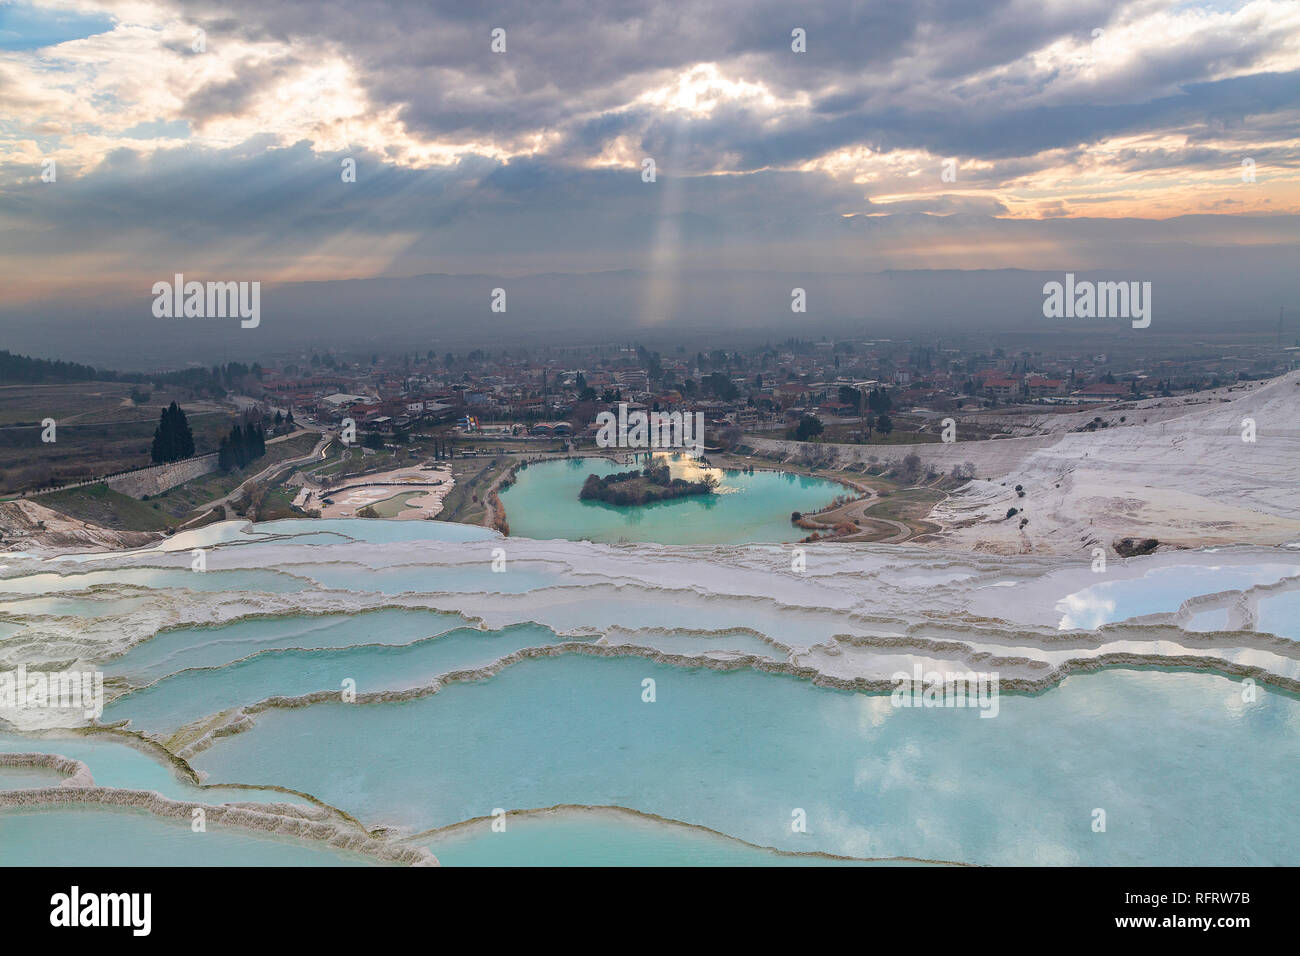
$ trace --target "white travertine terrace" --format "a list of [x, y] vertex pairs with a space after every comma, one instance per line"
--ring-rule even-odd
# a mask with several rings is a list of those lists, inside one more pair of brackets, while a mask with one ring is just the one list
[[[1299, 370], [1265, 382], [1248, 382], [1182, 398], [1146, 400], [1073, 414], [1028, 416], [1014, 420], [1023, 437], [978, 441], [959, 441], [903, 446], [833, 445], [836, 467], [863, 465], [869, 456], [896, 461], [913, 452], [946, 475], [956, 465], [972, 462], [979, 478], [941, 502], [929, 517], [944, 529], [927, 541], [939, 547], [1009, 554], [1036, 553], [1083, 555], [1123, 537], [1156, 538], [1168, 546], [1203, 547], [1247, 542], [1274, 545], [1300, 540], [1300, 376]], [[798, 443], [756, 438], [751, 443], [758, 453], [782, 458], [800, 455]], [[1005, 517], [1008, 507], [1017, 507], [1030, 520], [1024, 528]], [[1071, 431], [1100, 417], [1109, 426], [1091, 431]], [[1254, 422], [1255, 441], [1242, 441], [1244, 420]], [[1027, 493], [1022, 500], [1012, 492], [1017, 484]]]
[[[94, 615], [6, 614], [15, 631], [0, 643], [0, 667], [85, 665], [112, 659], [164, 629], [267, 617], [356, 613], [383, 608], [420, 608], [460, 613], [474, 626], [493, 630], [531, 621], [553, 630], [560, 642], [516, 652], [483, 669], [441, 679], [475, 679], [525, 657], [546, 654], [640, 655], [670, 663], [782, 671], [836, 687], [888, 690], [890, 677], [917, 657], [943, 670], [998, 670], [1005, 689], [1042, 690], [1073, 671], [1109, 666], [1162, 665], [1219, 671], [1300, 691], [1300, 642], [1254, 630], [1259, 596], [1300, 585], [1300, 551], [1260, 548], [1175, 552], [1111, 562], [1104, 575], [1060, 558], [949, 553], [923, 547], [808, 545], [806, 572], [791, 571], [788, 547], [677, 547], [508, 539], [509, 567], [535, 572], [551, 583], [518, 593], [503, 593], [510, 574], [491, 574], [492, 551], [503, 539], [374, 543], [355, 541], [305, 545], [283, 536], [252, 544], [218, 544], [209, 551], [208, 570], [276, 571], [314, 585], [310, 575], [325, 567], [355, 582], [355, 589], [312, 587], [293, 593], [225, 592], [96, 584], [85, 590], [60, 591], [58, 597], [100, 603], [135, 595], [139, 601]], [[1194, 594], [1153, 614], [1088, 630], [1061, 629], [1061, 601], [1099, 583], [1129, 581], [1166, 568], [1272, 568], [1260, 586], [1222, 594]], [[93, 564], [95, 570], [132, 567], [189, 568], [188, 551], [107, 556]], [[387, 594], [366, 588], [381, 570], [412, 572], [421, 590]], [[1229, 631], [1185, 630], [1192, 613], [1213, 607], [1229, 608]], [[0, 713], [19, 729], [57, 726], [49, 710]], [[48, 571], [51, 563], [20, 559], [11, 563], [8, 574]], [[442, 576], [469, 584], [470, 590], [441, 590]], [[118, 680], [107, 687], [110, 698], [132, 688]], [[61, 568], [70, 578], [87, 567]]]

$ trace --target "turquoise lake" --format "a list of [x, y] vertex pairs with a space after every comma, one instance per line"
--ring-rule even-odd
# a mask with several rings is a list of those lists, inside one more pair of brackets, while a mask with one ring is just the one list
[[588, 474], [607, 475], [642, 467], [597, 457], [544, 462], [519, 470], [515, 484], [500, 494], [512, 535], [538, 539], [555, 538], [609, 542], [625, 541], [670, 544], [726, 544], [797, 541], [809, 533], [790, 522], [792, 511], [816, 511], [850, 490], [836, 482], [784, 472], [758, 471], [753, 474], [702, 468], [685, 456], [674, 456], [670, 462], [674, 476], [694, 479], [706, 470], [721, 479], [716, 495], [685, 498], [641, 506], [621, 506], [579, 500], [578, 494]]

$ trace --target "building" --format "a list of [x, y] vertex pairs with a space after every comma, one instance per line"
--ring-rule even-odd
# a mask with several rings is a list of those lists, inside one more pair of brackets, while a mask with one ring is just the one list
[[1041, 397], [1061, 394], [1065, 384], [1062, 380], [1050, 379], [1039, 376], [1029, 376], [1025, 383], [1030, 397]]

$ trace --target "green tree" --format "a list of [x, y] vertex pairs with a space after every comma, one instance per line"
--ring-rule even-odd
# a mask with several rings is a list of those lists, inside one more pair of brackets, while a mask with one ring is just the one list
[[183, 410], [174, 401], [161, 413], [159, 424], [156, 429], [151, 448], [151, 460], [156, 463], [170, 462], [192, 457], [195, 452], [193, 435]]
[[823, 433], [824, 427], [820, 419], [810, 415], [804, 415], [795, 430], [795, 438], [799, 441], [806, 441]]

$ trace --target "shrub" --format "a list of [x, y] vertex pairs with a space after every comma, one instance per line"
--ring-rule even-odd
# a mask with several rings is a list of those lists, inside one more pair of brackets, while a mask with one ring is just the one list
[[1159, 543], [1158, 539], [1151, 538], [1147, 539], [1130, 538], [1121, 539], [1113, 544], [1116, 553], [1125, 558], [1150, 553], [1158, 547]]

